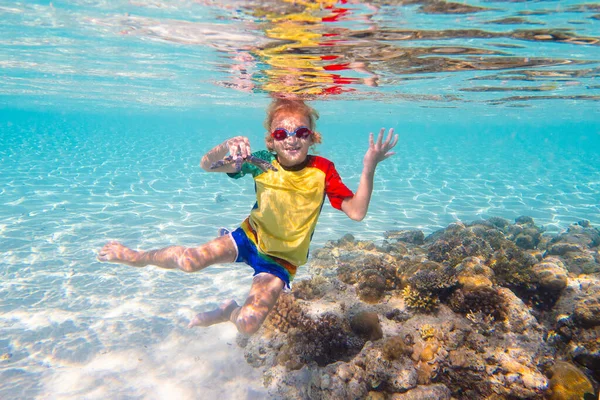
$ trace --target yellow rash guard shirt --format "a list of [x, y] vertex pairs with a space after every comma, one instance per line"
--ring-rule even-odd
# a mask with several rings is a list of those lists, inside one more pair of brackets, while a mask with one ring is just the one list
[[270, 162], [278, 171], [264, 171], [249, 163], [244, 163], [240, 172], [227, 175], [236, 179], [251, 173], [254, 179], [257, 199], [249, 217], [249, 222], [256, 234], [258, 249], [264, 254], [284, 260], [292, 264], [285, 269], [295, 269], [289, 272], [293, 278], [296, 268], [307, 261], [310, 242], [326, 196], [334, 208], [341, 210], [342, 201], [353, 196], [353, 192], [344, 185], [332, 162], [322, 157], [309, 155], [303, 164], [292, 169], [282, 167], [278, 162], [275, 155], [267, 151], [259, 151], [252, 154], [253, 156]]

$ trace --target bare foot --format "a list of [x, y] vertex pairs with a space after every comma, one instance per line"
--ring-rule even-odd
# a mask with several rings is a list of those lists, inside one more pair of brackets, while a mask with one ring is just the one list
[[226, 322], [228, 321], [231, 314], [239, 306], [235, 300], [229, 300], [224, 303], [218, 308], [214, 310], [197, 314], [189, 323], [188, 328], [191, 328], [195, 326], [206, 327], [219, 323]]
[[97, 257], [99, 261], [112, 262], [117, 263], [121, 263], [126, 264], [132, 266], [141, 266], [137, 263], [139, 256], [138, 252], [127, 247], [118, 242], [109, 242], [100, 250]]

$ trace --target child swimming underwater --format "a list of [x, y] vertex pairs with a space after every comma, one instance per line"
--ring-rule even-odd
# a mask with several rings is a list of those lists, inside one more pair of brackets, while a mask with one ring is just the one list
[[[365, 217], [372, 194], [375, 169], [377, 164], [396, 153], [390, 151], [399, 139], [392, 128], [384, 139], [385, 132], [382, 128], [375, 140], [371, 133], [368, 149], [364, 157], [362, 173], [357, 191], [353, 194], [343, 183], [332, 162], [322, 157], [307, 154], [311, 146], [321, 142], [321, 135], [314, 130], [318, 112], [300, 100], [277, 99], [269, 106], [265, 123], [268, 132], [265, 140], [267, 149], [252, 153], [248, 138], [240, 136], [229, 139], [209, 151], [201, 160], [201, 168], [211, 172], [224, 172], [236, 179], [251, 173], [255, 182], [257, 201], [248, 218], [234, 231], [195, 248], [176, 246], [147, 251], [136, 251], [116, 242], [107, 243], [98, 254], [99, 261], [120, 263], [137, 267], [152, 265], [168, 269], [179, 269], [185, 272], [199, 271], [213, 264], [237, 262], [245, 262], [255, 270], [251, 291], [242, 307], [233, 300], [228, 300], [215, 310], [201, 313], [192, 319], [189, 326], [207, 326], [231, 320], [241, 333], [252, 334], [259, 329], [285, 287], [289, 287], [298, 267], [307, 261], [310, 242], [326, 195], [333, 207], [342, 211], [352, 219], [359, 221]], [[246, 161], [238, 170], [240, 158]]]

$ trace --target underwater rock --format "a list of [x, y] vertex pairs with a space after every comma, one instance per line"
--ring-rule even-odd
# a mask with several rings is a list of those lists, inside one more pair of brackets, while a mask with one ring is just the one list
[[401, 358], [393, 360], [387, 360], [384, 356], [381, 343], [377, 344], [368, 342], [360, 353], [355, 357], [354, 364], [365, 369], [367, 381], [371, 389], [381, 389], [385, 388], [387, 392], [403, 392], [417, 386], [417, 372], [410, 360], [406, 358]]
[[545, 376], [536, 369], [535, 366], [531, 366], [528, 362], [504, 352], [494, 354], [499, 364], [505, 371], [504, 376], [512, 383], [522, 383], [524, 387], [520, 388], [516, 385], [514, 387], [519, 397], [532, 397], [544, 393], [548, 386], [548, 382]]
[[465, 258], [475, 256], [479, 256], [486, 259], [492, 252], [492, 248], [484, 239], [477, 236], [463, 225], [457, 225], [445, 230], [442, 236], [429, 246], [428, 256], [430, 260], [447, 264], [450, 266], [454, 266], [458, 264]]
[[550, 388], [551, 392], [549, 399], [554, 400], [578, 400], [585, 399], [586, 394], [590, 399], [594, 399], [594, 390], [592, 384], [585, 374], [571, 363], [558, 361], [551, 370]]
[[419, 292], [424, 293], [432, 293], [438, 295], [442, 292], [454, 287], [457, 283], [455, 269], [450, 267], [443, 267], [436, 270], [426, 269], [420, 270], [408, 279], [409, 286]]
[[360, 336], [361, 336], [368, 340], [373, 341], [383, 338], [383, 334], [381, 326], [379, 321], [378, 314], [373, 312], [362, 312], [352, 317], [350, 322], [350, 326], [353, 332]]
[[347, 264], [341, 264], [336, 270], [337, 276], [341, 282], [350, 285], [354, 285], [357, 281], [357, 272], [358, 268], [354, 266]]
[[561, 243], [578, 245], [581, 249], [587, 249], [600, 246], [600, 231], [596, 228], [591, 227], [588, 221], [581, 221], [576, 224], [570, 225], [568, 229], [552, 240], [551, 243]]
[[509, 234], [508, 239], [514, 242], [519, 248], [527, 250], [534, 249], [539, 245], [542, 240], [543, 229], [535, 225], [533, 218], [526, 216], [522, 216], [515, 219], [515, 224], [508, 227]]
[[[453, 311], [467, 315], [474, 315], [469, 319], [477, 325], [481, 325], [486, 322], [485, 318], [488, 318], [487, 322], [491, 323], [503, 321], [506, 317], [507, 313], [507, 307], [506, 300], [499, 292], [499, 288], [493, 287], [482, 286], [475, 288], [462, 288], [457, 290], [450, 296], [448, 304]], [[481, 313], [481, 321], [474, 320], [477, 313]]]
[[411, 316], [409, 313], [403, 310], [397, 309], [399, 308], [395, 308], [385, 313], [385, 317], [390, 320], [392, 320], [396, 322], [403, 322], [409, 319]]
[[498, 288], [497, 291], [502, 299], [502, 303], [505, 305], [506, 317], [504, 320], [504, 324], [508, 332], [526, 335], [528, 341], [535, 340], [539, 340], [540, 343], [543, 343], [543, 328], [532, 313], [531, 308], [524, 304], [522, 300], [518, 297], [510, 290], [506, 288]]
[[470, 370], [474, 372], [481, 372], [485, 371], [486, 364], [484, 358], [475, 351], [471, 349], [465, 348], [461, 348], [449, 352], [448, 361], [449, 365], [454, 368], [458, 368], [466, 370]]
[[511, 287], [516, 287], [527, 288], [533, 283], [533, 275], [532, 266], [538, 262], [536, 258], [520, 249], [510, 241], [509, 244], [494, 252], [488, 263], [494, 272], [497, 283]]
[[583, 251], [581, 252], [568, 252], [561, 257], [566, 265], [569, 271], [578, 274], [592, 274], [600, 272], [600, 265], [599, 261], [598, 252], [594, 253], [590, 251]]
[[541, 288], [552, 291], [562, 291], [567, 286], [568, 280], [568, 274], [566, 268], [560, 259], [548, 257], [541, 262], [536, 264], [532, 267], [532, 271], [535, 278], [534, 279]]
[[424, 237], [425, 239], [424, 233], [420, 230], [397, 230], [395, 231], [386, 231], [384, 234], [384, 238], [388, 240], [392, 239], [397, 241], [402, 242], [418, 245], [424, 244]]
[[347, 279], [340, 277], [343, 282], [352, 281], [351, 285], [356, 282], [356, 278], [352, 278], [351, 275], [370, 268], [377, 268], [382, 265], [386, 265], [395, 270], [397, 260], [394, 255], [387, 253], [370, 241], [361, 241], [355, 240], [353, 236], [349, 234], [337, 241], [328, 241], [323, 248], [315, 250], [312, 254], [311, 261], [309, 267], [309, 273], [316, 275], [321, 275], [327, 277], [343, 274]]
[[595, 292], [589, 294], [585, 298], [581, 298], [576, 304], [574, 310], [574, 316], [575, 320], [585, 327], [591, 327], [600, 325], [600, 290], [596, 290]]
[[551, 331], [549, 342], [556, 347], [561, 357], [567, 359], [571, 359], [588, 368], [596, 379], [600, 379], [600, 324], [598, 314], [598, 309], [600, 298], [600, 280], [595, 276], [581, 276], [570, 279], [568, 285], [563, 291], [561, 296], [552, 311], [548, 314], [546, 323]]
[[563, 256], [571, 252], [582, 253], [584, 248], [581, 244], [560, 242], [558, 243], [550, 244], [547, 250], [547, 254], [552, 255], [556, 255]]
[[292, 290], [292, 292], [296, 298], [304, 300], [312, 300], [321, 298], [327, 292], [328, 288], [328, 280], [320, 275], [316, 275], [311, 278], [299, 281], [294, 283]]
[[395, 393], [391, 395], [390, 400], [451, 400], [451, 392], [445, 385], [441, 384], [433, 384], [431, 385], [427, 385], [419, 386], [404, 393]]
[[510, 225], [510, 221], [506, 219], [499, 217], [491, 217], [486, 221], [499, 229], [503, 230], [507, 229]]
[[[275, 367], [265, 372], [264, 383], [272, 397], [279, 399], [313, 399], [328, 400], [365, 398], [368, 392], [364, 376], [364, 370], [344, 363], [333, 363], [324, 368], [320, 368], [314, 365], [307, 365], [296, 371], [287, 371], [281, 367]], [[347, 376], [342, 380], [341, 375]]]
[[561, 257], [570, 272], [578, 274], [582, 273], [589, 274], [600, 272], [600, 258], [598, 251], [598, 247], [600, 244], [600, 231], [590, 226], [589, 221], [580, 221], [579, 223], [571, 225], [567, 230], [551, 240], [548, 244], [546, 253], [549, 255], [556, 255]]
[[360, 271], [359, 270], [357, 282], [357, 292], [360, 299], [368, 303], [376, 303], [380, 301], [385, 293], [386, 290], [395, 288], [396, 282], [396, 278], [395, 269], [382, 266], [377, 266]]
[[475, 257], [466, 257], [455, 269], [456, 271], [458, 284], [466, 291], [472, 291], [494, 286], [492, 281], [494, 274], [493, 270], [482, 262], [481, 258]]
[[598, 382], [600, 379], [600, 344], [597, 339], [600, 335], [600, 328], [594, 327], [596, 328], [578, 331], [575, 337], [577, 339], [572, 342], [568, 348], [570, 357], [572, 357], [573, 361], [587, 369], [587, 371], [591, 373], [593, 378]]
[[382, 354], [385, 359], [391, 361], [399, 359], [412, 353], [412, 342], [406, 337], [397, 336], [393, 336], [386, 339], [383, 344], [382, 350]]

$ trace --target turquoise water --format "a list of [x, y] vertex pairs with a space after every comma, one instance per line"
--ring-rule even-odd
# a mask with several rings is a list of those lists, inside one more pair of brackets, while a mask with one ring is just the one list
[[[235, 330], [231, 325], [192, 330], [185, 328], [190, 317], [231, 297], [242, 301], [250, 284], [250, 268], [223, 264], [193, 275], [150, 268], [139, 270], [95, 261], [96, 253], [107, 240], [119, 240], [135, 248], [156, 248], [173, 244], [196, 245], [214, 237], [219, 226], [234, 228], [248, 213], [255, 199], [252, 180], [232, 181], [222, 175], [204, 173], [197, 164], [209, 148], [234, 135], [247, 135], [257, 150], [261, 148], [264, 112], [275, 79], [270, 73], [282, 69], [266, 51], [283, 42], [268, 31], [269, 22], [252, 11], [267, 6], [281, 11], [286, 2], [236, 3], [139, 1], [135, 2], [69, 1], [15, 3], [0, 1], [0, 330], [0, 398], [199, 398], [264, 398], [260, 373], [248, 367], [235, 343]], [[387, 229], [419, 228], [428, 234], [458, 220], [529, 215], [552, 233], [582, 219], [600, 225], [600, 146], [598, 6], [575, 1], [506, 3], [469, 1], [469, 5], [495, 9], [469, 14], [433, 14], [422, 11], [427, 2], [411, 5], [344, 4], [350, 15], [315, 31], [340, 35], [342, 44], [330, 52], [361, 66], [333, 73], [357, 80], [339, 85], [342, 93], [309, 93], [312, 87], [336, 87], [321, 69], [315, 82], [312, 63], [293, 83], [322, 114], [318, 126], [325, 139], [318, 152], [333, 161], [348, 187], [356, 189], [369, 133], [393, 126], [400, 135], [396, 156], [379, 165], [369, 216], [357, 224], [325, 204], [313, 242], [315, 248], [350, 231], [359, 239], [380, 241]], [[311, 43], [283, 49], [283, 54], [305, 55]], [[517, 16], [528, 19], [515, 24], [496, 21]]]

